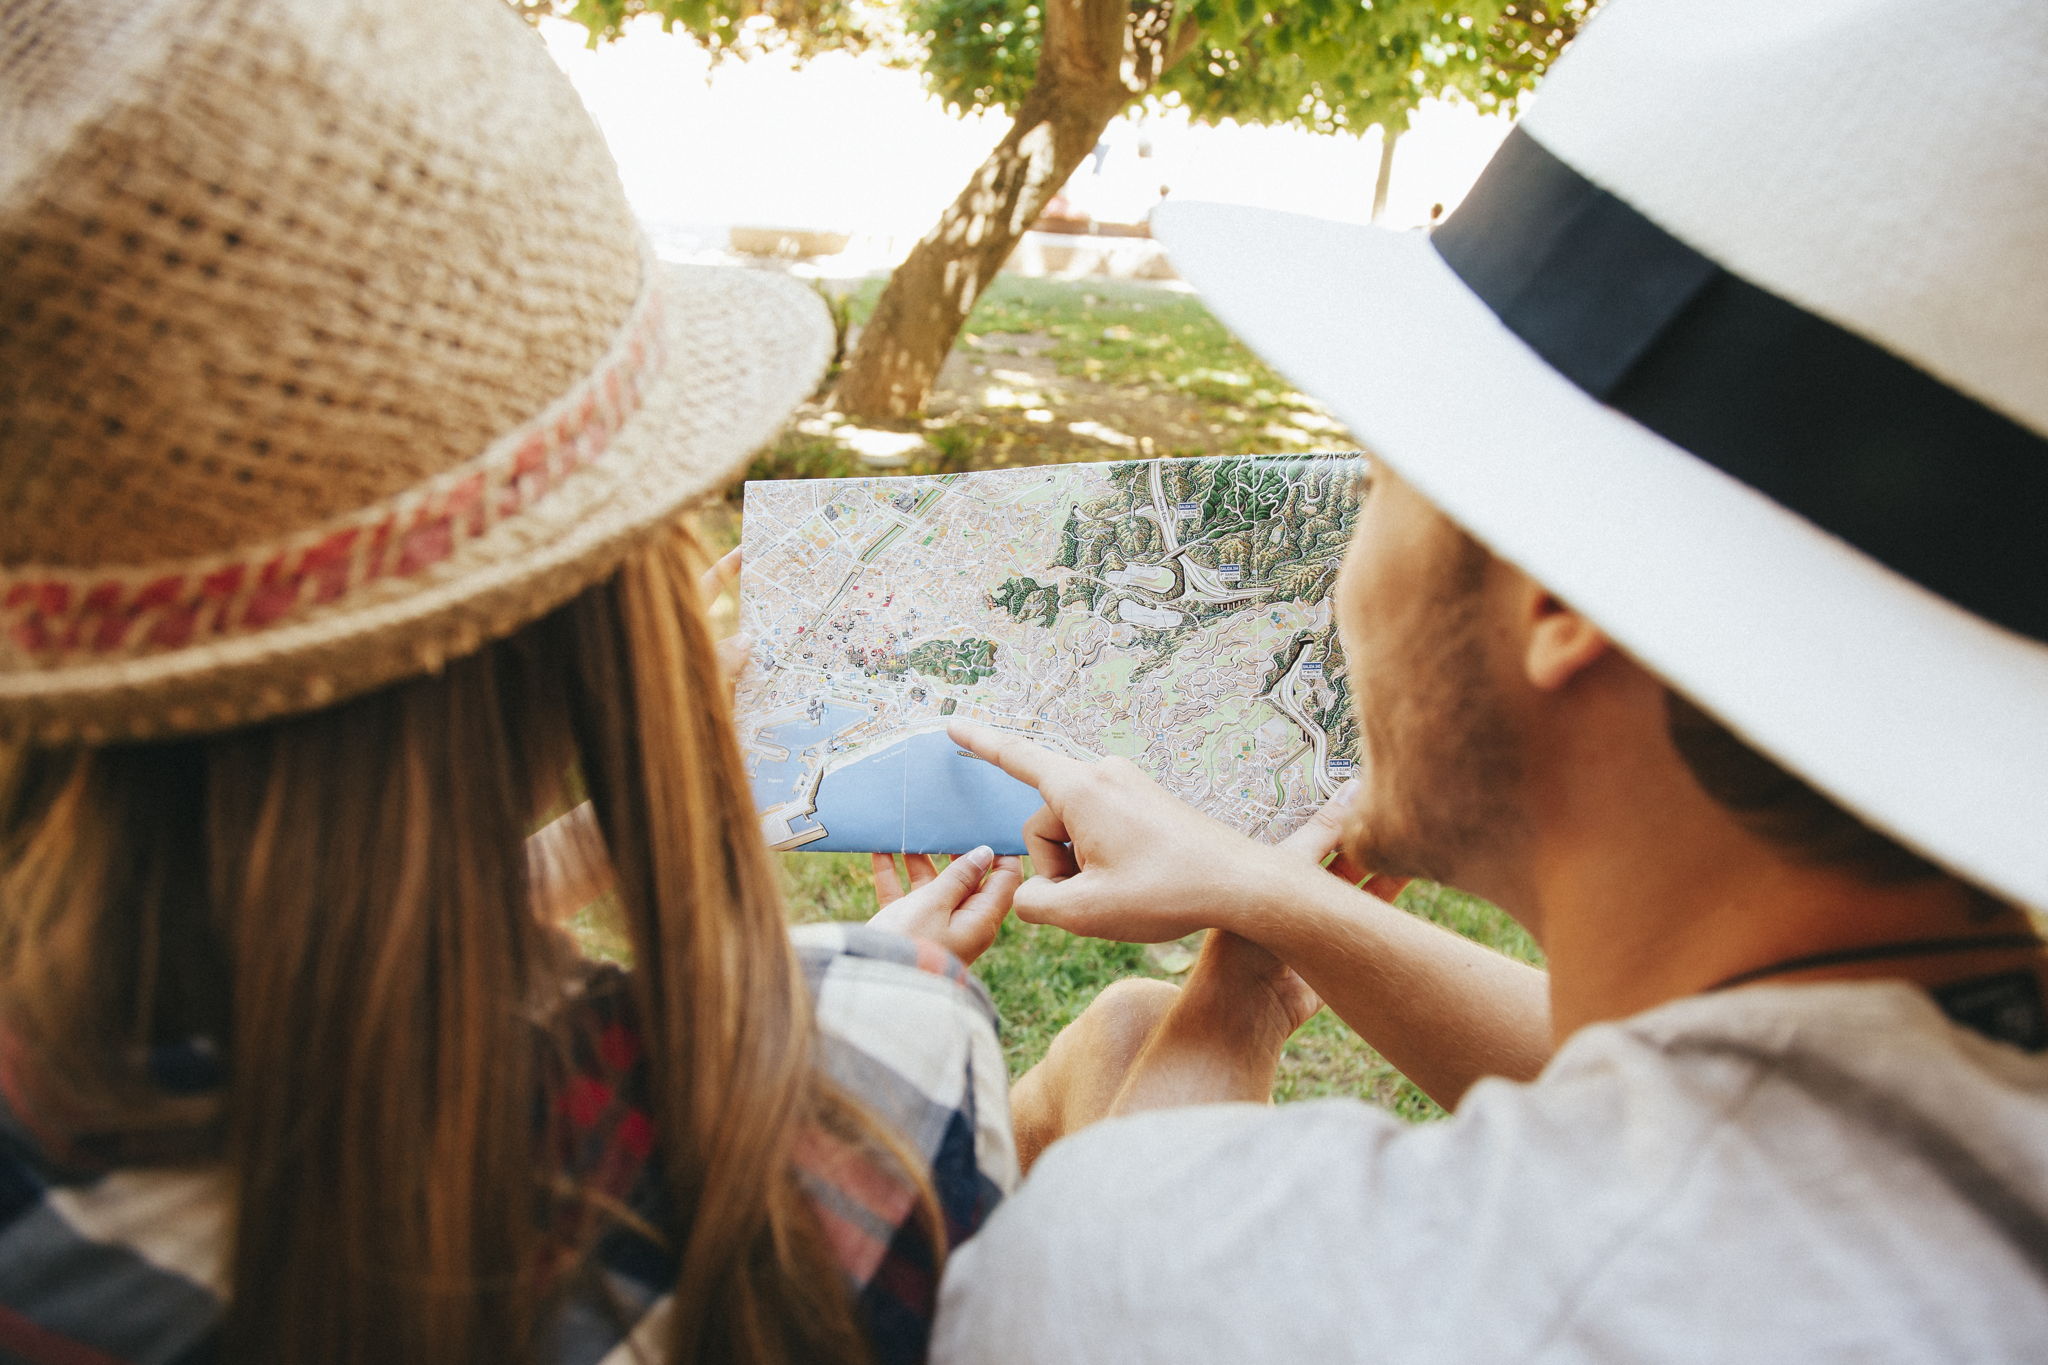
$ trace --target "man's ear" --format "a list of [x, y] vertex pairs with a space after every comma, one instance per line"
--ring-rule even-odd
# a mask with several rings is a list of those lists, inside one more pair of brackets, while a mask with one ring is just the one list
[[1613, 650], [1612, 642], [1592, 622], [1539, 584], [1527, 579], [1523, 585], [1525, 621], [1523, 670], [1527, 681], [1541, 691], [1557, 691]]

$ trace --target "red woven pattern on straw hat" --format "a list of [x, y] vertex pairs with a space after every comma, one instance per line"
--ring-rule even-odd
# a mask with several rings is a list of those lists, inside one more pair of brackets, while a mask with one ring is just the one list
[[663, 363], [661, 303], [650, 261], [642, 293], [610, 353], [580, 382], [528, 422], [506, 434], [470, 464], [339, 521], [234, 555], [140, 566], [116, 574], [32, 566], [0, 575], [0, 656], [13, 652], [45, 667], [75, 658], [145, 655], [268, 628], [298, 614], [339, 603], [375, 580], [407, 579], [449, 559], [462, 544], [530, 511], [570, 474], [598, 457], [641, 404], [643, 388]]

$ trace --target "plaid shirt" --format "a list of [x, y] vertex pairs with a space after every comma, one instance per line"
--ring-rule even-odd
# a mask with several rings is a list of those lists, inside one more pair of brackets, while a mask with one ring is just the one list
[[[0, 1120], [0, 1361], [54, 1365], [199, 1364], [213, 1360], [223, 1300], [230, 1182], [218, 1166], [77, 1168], [53, 1162], [16, 1112], [11, 1084]], [[817, 924], [792, 931], [799, 960], [814, 996], [823, 1071], [925, 1158], [952, 1241], [971, 1235], [1018, 1178], [1007, 1108], [1007, 1078], [988, 995], [954, 958], [928, 944], [859, 925]], [[626, 1203], [636, 1217], [608, 1224], [584, 1273], [594, 1292], [573, 1296], [556, 1327], [555, 1360], [564, 1365], [618, 1365], [663, 1359], [666, 1289], [677, 1271], [669, 1241], [641, 1230], [675, 1227], [650, 1158], [659, 1142], [643, 1105], [645, 1065], [620, 972], [600, 971], [579, 1003], [569, 1074], [554, 1093], [548, 1127], [558, 1157], [576, 1180]], [[858, 1149], [814, 1127], [799, 1135], [796, 1164], [882, 1362], [923, 1360], [936, 1296], [933, 1249], [915, 1222], [913, 1188]], [[187, 1081], [207, 1079], [208, 1057], [174, 1058]]]

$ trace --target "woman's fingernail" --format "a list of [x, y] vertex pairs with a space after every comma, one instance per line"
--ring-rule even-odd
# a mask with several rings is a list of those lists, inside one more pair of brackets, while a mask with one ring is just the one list
[[1348, 805], [1355, 803], [1362, 789], [1360, 779], [1354, 777], [1349, 779], [1341, 786], [1336, 794], [1336, 799], [1339, 804]]
[[978, 869], [985, 870], [992, 865], [995, 856], [991, 847], [983, 844], [963, 855], [963, 860]]

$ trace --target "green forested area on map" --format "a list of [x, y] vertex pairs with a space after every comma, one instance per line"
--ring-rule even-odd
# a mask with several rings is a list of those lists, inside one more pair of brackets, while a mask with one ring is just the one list
[[889, 656], [876, 665], [879, 671], [897, 673], [908, 671], [931, 676], [953, 684], [970, 685], [993, 675], [995, 671], [997, 646], [989, 640], [975, 638], [960, 640], [935, 640], [914, 646], [897, 655]]

